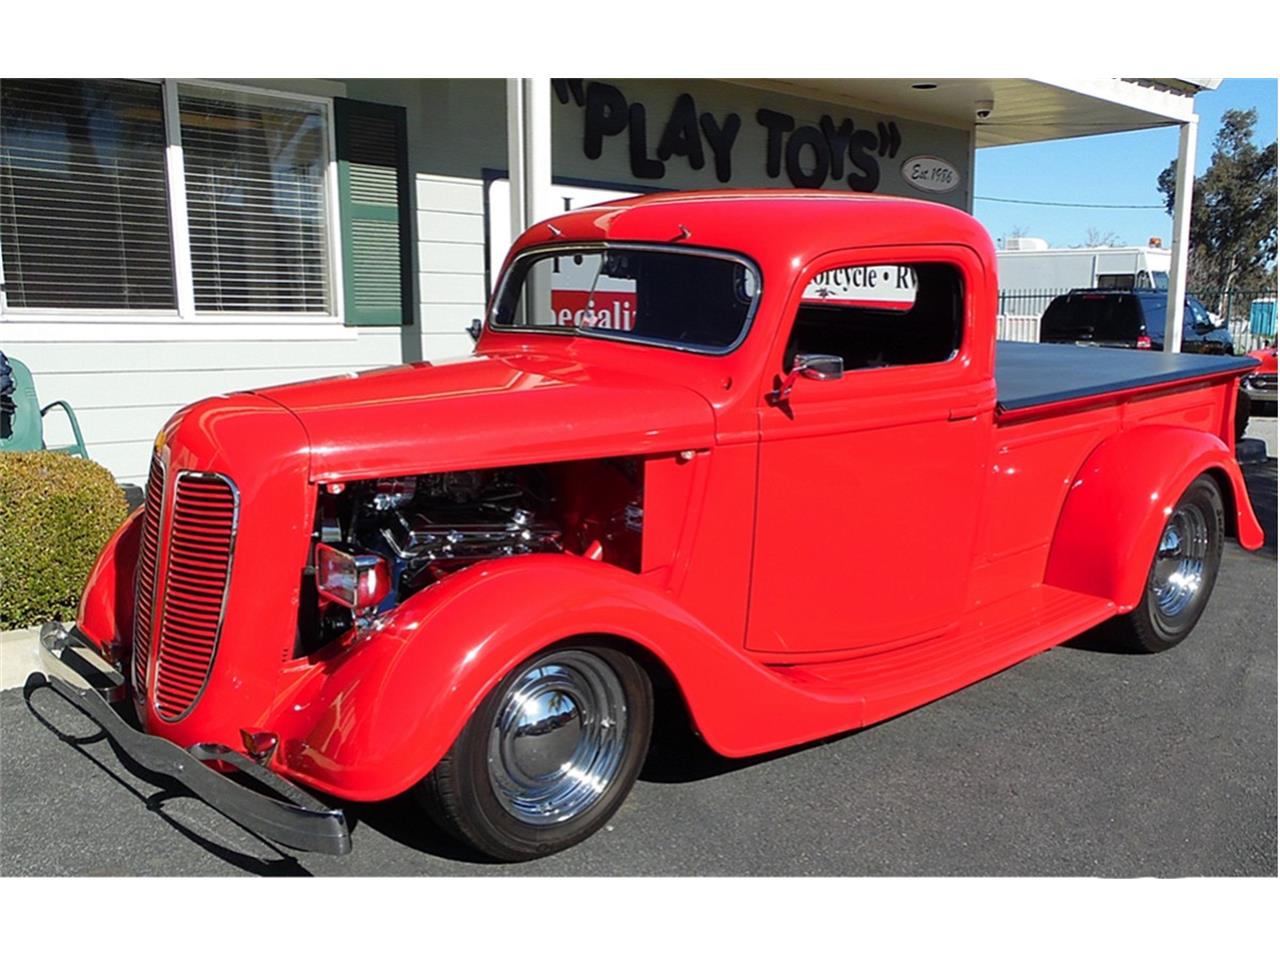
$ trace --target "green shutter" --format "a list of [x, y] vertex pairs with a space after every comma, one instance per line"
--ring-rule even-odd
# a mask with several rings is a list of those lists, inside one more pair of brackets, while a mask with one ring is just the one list
[[413, 316], [411, 218], [405, 108], [338, 98], [334, 100], [335, 137], [338, 165], [345, 324], [368, 326], [411, 324]]

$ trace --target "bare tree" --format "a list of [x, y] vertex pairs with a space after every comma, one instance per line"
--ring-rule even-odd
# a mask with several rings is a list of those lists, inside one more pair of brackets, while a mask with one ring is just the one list
[[1118, 234], [1111, 230], [1102, 230], [1096, 227], [1091, 226], [1087, 228], [1084, 247], [1114, 247], [1122, 245], [1122, 241]]

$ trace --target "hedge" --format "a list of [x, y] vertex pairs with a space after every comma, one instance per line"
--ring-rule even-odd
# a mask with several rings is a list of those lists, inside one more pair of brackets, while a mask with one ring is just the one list
[[0, 453], [0, 629], [13, 629], [52, 620], [74, 620], [81, 592], [98, 553], [128, 513], [125, 499], [110, 472], [96, 463], [60, 453], [37, 452], [33, 453]]

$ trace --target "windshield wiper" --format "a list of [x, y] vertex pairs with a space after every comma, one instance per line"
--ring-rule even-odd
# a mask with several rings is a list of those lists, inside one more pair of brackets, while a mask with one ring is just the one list
[[[598, 282], [603, 273], [605, 264], [605, 253], [600, 253], [599, 258], [599, 265], [592, 280], [591, 285], [587, 292], [586, 306], [582, 313], [582, 319], [572, 325], [580, 333], [585, 333], [594, 330], [598, 324], [596, 318], [598, 314], [594, 307], [594, 296]], [[592, 319], [588, 324], [588, 311]]]

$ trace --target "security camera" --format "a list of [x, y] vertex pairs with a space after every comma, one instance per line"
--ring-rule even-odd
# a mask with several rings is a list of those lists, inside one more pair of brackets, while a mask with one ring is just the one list
[[974, 105], [975, 118], [979, 121], [983, 121], [989, 119], [994, 112], [995, 105], [993, 100], [977, 100]]

